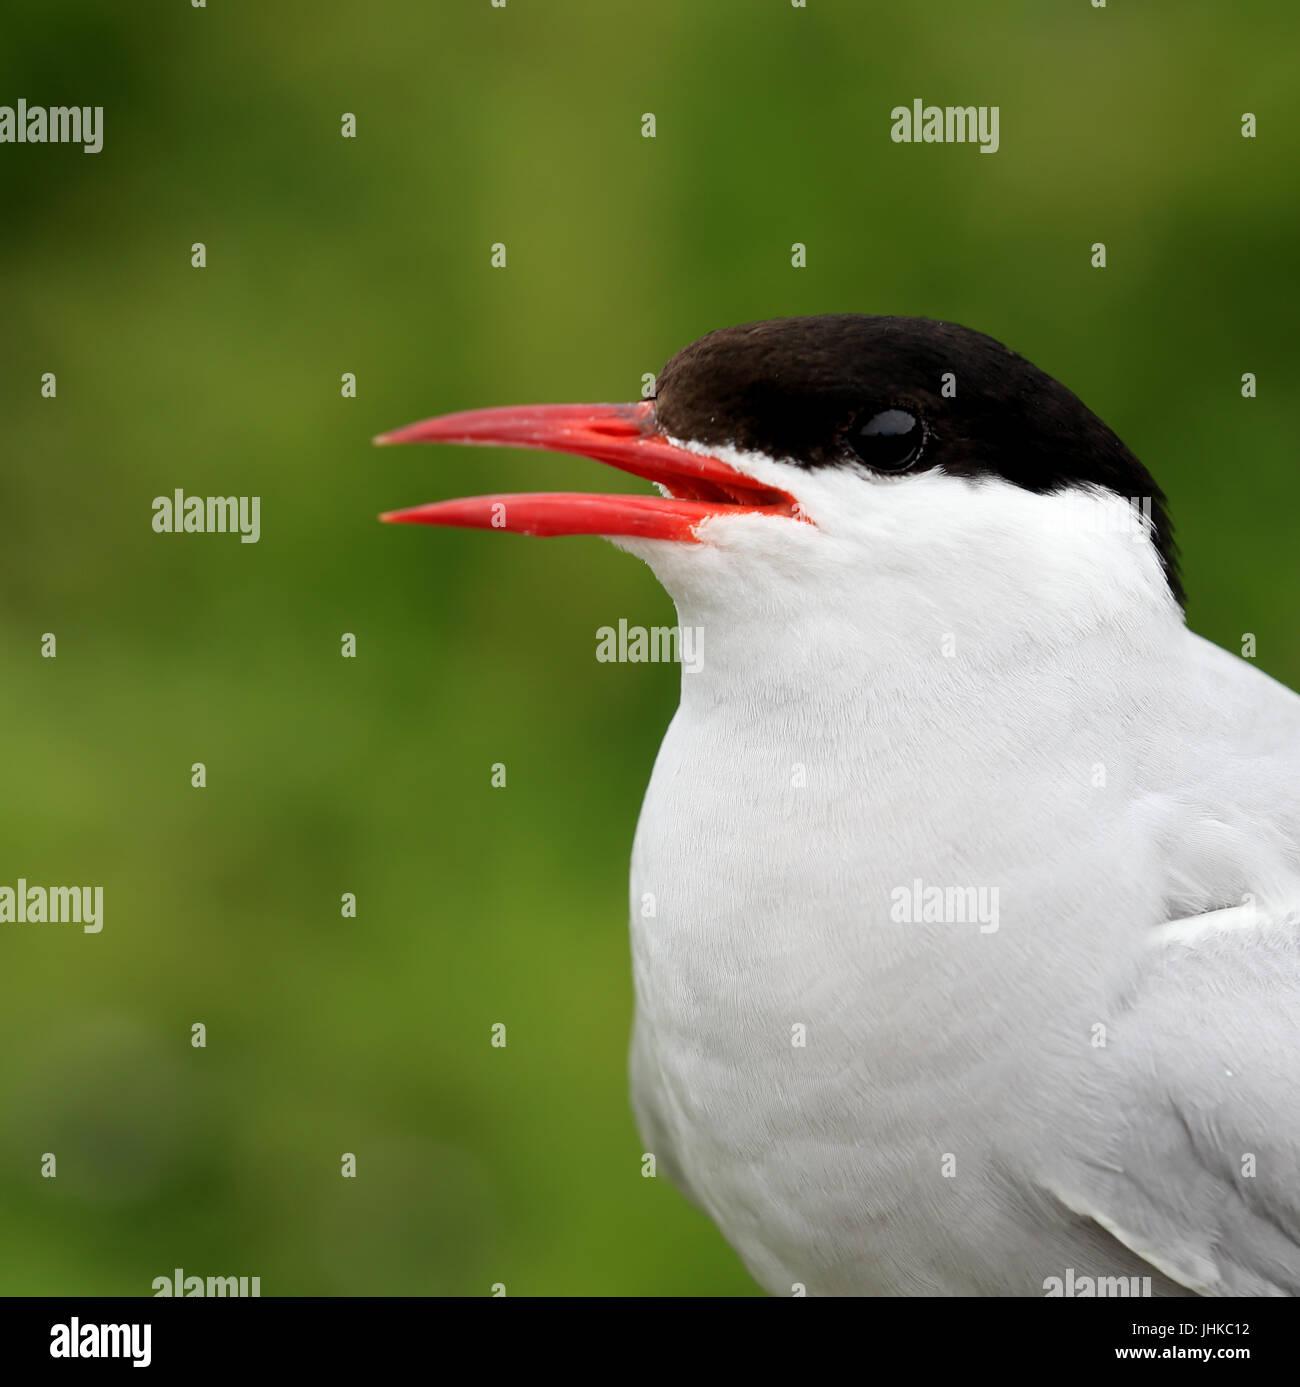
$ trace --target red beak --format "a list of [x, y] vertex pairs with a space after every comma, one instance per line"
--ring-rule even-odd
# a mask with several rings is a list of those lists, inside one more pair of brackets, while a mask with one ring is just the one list
[[660, 484], [670, 495], [535, 493], [485, 496], [438, 502], [382, 515], [383, 521], [497, 529], [539, 536], [594, 534], [695, 542], [699, 523], [712, 516], [738, 513], [795, 516], [797, 504], [786, 492], [763, 486], [715, 458], [692, 452], [673, 443], [656, 428], [651, 401], [634, 404], [542, 405], [489, 409], [439, 416], [378, 437], [375, 443], [434, 442], [499, 445], [550, 450], [592, 458]]

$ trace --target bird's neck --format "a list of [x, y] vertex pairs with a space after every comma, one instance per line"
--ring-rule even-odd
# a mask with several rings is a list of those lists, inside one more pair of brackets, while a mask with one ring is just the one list
[[1027, 605], [976, 604], [973, 600], [892, 602], [888, 594], [882, 603], [733, 603], [687, 594], [677, 598], [679, 625], [690, 632], [695, 659], [682, 673], [682, 711], [726, 706], [759, 718], [775, 716], [811, 726], [904, 723], [946, 712], [968, 724], [977, 707], [986, 719], [1023, 718], [1036, 701], [1057, 712], [1066, 696], [1076, 703], [1125, 700], [1126, 672], [1171, 658], [1185, 629], [1173, 602], [1031, 608]]

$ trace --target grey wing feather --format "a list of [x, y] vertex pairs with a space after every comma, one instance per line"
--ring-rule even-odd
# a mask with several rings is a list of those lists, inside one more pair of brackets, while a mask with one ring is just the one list
[[1151, 968], [1090, 1063], [1081, 1110], [1090, 1113], [1090, 1129], [1073, 1133], [1073, 1155], [1042, 1182], [1070, 1208], [1093, 1219], [1163, 1274], [1201, 1295], [1300, 1295], [1300, 1061], [1295, 1044], [1300, 1007], [1300, 958], [1295, 916], [1190, 931], [1187, 941], [1164, 939], [1155, 948]]

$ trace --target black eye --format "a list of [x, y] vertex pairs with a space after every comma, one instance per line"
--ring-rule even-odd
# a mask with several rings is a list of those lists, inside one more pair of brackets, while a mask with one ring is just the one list
[[908, 470], [920, 457], [924, 442], [924, 429], [919, 419], [905, 409], [891, 408], [877, 412], [865, 412], [854, 421], [848, 435], [848, 443], [860, 459], [875, 470], [886, 473], [896, 473]]

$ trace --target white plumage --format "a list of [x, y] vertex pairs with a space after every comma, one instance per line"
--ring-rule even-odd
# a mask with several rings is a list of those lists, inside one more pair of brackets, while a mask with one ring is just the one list
[[[815, 526], [728, 516], [709, 522], [699, 546], [619, 540], [648, 561], [676, 601], [681, 623], [704, 628], [703, 670], [682, 676], [682, 700], [657, 759], [636, 836], [631, 889], [637, 1016], [632, 1056], [635, 1105], [646, 1142], [772, 1293], [1041, 1293], [1052, 1276], [1151, 1276], [1155, 1293], [1293, 1293], [1300, 1288], [1300, 1099], [1295, 1048], [1300, 1001], [1295, 909], [1300, 900], [1300, 698], [1187, 630], [1150, 543], [1135, 543], [1112, 492], [1033, 494], [1003, 481], [928, 474], [899, 481], [839, 468], [800, 476], [767, 457], [710, 449], [749, 476], [791, 488]], [[893, 922], [890, 893], [917, 879], [942, 886], [997, 886], [999, 924]]]

